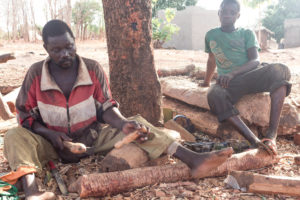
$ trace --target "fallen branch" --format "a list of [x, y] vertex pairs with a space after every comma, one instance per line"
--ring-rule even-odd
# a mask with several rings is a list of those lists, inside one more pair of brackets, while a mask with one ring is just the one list
[[[110, 194], [114, 194], [145, 186], [163, 182], [172, 182], [188, 180], [192, 179], [190, 170], [183, 162], [178, 164], [152, 167], [138, 168], [122, 171], [106, 173], [99, 173], [81, 176], [77, 181], [68, 187], [69, 192], [79, 192], [80, 197], [97, 196], [105, 196]], [[233, 170], [244, 170], [255, 169], [270, 165], [278, 161], [278, 159], [271, 156], [262, 150], [252, 150], [250, 151], [234, 155], [216, 169], [208, 173], [199, 174], [199, 178], [220, 176], [224, 175]]]
[[237, 171], [233, 171], [229, 174], [234, 177], [239, 185], [240, 188], [246, 188], [248, 192], [254, 193], [271, 194], [281, 194], [295, 196], [300, 196], [300, 179], [298, 178], [289, 177], [283, 176], [274, 176], [264, 175], [248, 172]]
[[9, 60], [16, 59], [13, 53], [8, 53], [6, 54], [0, 55], [0, 63], [5, 63]]

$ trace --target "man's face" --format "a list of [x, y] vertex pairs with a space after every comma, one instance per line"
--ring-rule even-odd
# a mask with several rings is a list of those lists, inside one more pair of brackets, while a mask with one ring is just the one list
[[75, 61], [76, 55], [76, 49], [75, 42], [71, 35], [67, 32], [63, 34], [64, 35], [49, 37], [47, 38], [48, 43], [43, 45], [45, 46], [44, 47], [48, 53], [52, 61], [59, 66], [63, 68], [68, 68], [72, 66], [74, 61]]
[[239, 18], [240, 14], [238, 9], [238, 5], [237, 5], [234, 3], [230, 3], [222, 6], [221, 7], [218, 14], [219, 14], [220, 22], [221, 22], [221, 26], [233, 26], [238, 18]]

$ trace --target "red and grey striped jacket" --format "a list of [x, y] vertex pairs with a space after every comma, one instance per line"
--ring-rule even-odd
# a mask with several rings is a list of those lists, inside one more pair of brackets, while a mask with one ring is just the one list
[[78, 76], [68, 100], [59, 87], [51, 76], [48, 69], [48, 63], [50, 58], [32, 65], [27, 73], [16, 102], [16, 106], [18, 114], [18, 121], [22, 126], [30, 129], [35, 119], [38, 120], [48, 128], [57, 131], [63, 132], [68, 134], [72, 134], [76, 132], [87, 128], [97, 121], [101, 121], [102, 112], [113, 106], [117, 106], [117, 102], [112, 98], [107, 77], [101, 66], [94, 60], [83, 58], [78, 56], [79, 61]]

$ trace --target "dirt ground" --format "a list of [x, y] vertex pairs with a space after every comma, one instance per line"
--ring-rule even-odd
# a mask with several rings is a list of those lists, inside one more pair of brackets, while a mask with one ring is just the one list
[[[102, 199], [200, 199], [291, 199], [298, 199], [282, 195], [264, 195], [249, 193], [244, 193], [238, 190], [228, 188], [223, 182], [226, 177], [219, 177], [217, 178], [210, 178], [194, 181], [188, 181], [173, 183], [163, 183], [138, 189], [113, 196], [109, 196]], [[44, 59], [47, 55], [41, 43], [33, 44], [19, 43], [7, 43], [0, 40], [0, 55], [6, 53], [15, 52], [16, 59], [0, 65], [0, 87], [17, 87], [21, 85], [26, 72], [32, 63]], [[253, 171], [261, 174], [278, 175], [283, 175], [292, 177], [296, 176], [300, 176], [300, 168], [294, 164], [293, 156], [300, 154], [300, 147], [294, 145], [291, 136], [287, 136], [278, 138], [278, 152], [281, 157], [280, 162], [272, 166]], [[202, 51], [173, 50], [158, 49], [154, 51], [155, 64], [157, 69], [168, 68], [174, 68], [191, 64], [198, 66], [205, 66], [207, 55]], [[283, 63], [289, 66], [294, 76], [300, 76], [300, 48], [293, 48], [295, 49], [271, 50], [260, 53], [261, 62], [278, 62]], [[93, 156], [82, 160], [79, 164], [67, 165], [59, 164], [58, 167], [66, 183], [68, 184], [74, 181], [75, 177], [97, 171], [99, 169], [97, 162], [103, 158], [99, 156]], [[100, 41], [88, 41], [86, 42], [78, 42], [77, 45], [79, 55], [97, 60], [104, 68], [107, 74], [109, 70], [108, 59], [106, 44]], [[46, 174], [42, 174], [39, 179], [40, 187], [45, 190], [50, 190], [60, 194], [57, 185], [53, 179], [45, 180]], [[3, 132], [0, 138], [0, 172], [6, 172], [10, 170], [7, 162], [3, 156]], [[59, 196], [59, 199], [80, 199], [77, 194], [73, 193], [68, 196]], [[292, 80], [293, 88], [299, 88], [299, 84]], [[5, 122], [0, 118], [0, 124]], [[98, 198], [88, 198], [91, 199], [100, 199]]]

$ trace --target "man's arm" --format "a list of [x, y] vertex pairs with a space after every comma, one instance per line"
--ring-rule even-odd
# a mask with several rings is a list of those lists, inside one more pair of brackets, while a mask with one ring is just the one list
[[[128, 134], [133, 132], [136, 130], [144, 128], [144, 129], [149, 130], [145, 126], [135, 121], [132, 121], [127, 119], [122, 115], [117, 107], [112, 107], [108, 109], [103, 113], [102, 118], [105, 122], [109, 124], [113, 127], [117, 128], [123, 132], [123, 133]], [[149, 132], [147, 130], [147, 133], [139, 133], [140, 135], [138, 139], [141, 142], [145, 141], [148, 139], [147, 136]]]
[[213, 53], [209, 53], [209, 56], [207, 62], [207, 66], [204, 82], [199, 85], [202, 87], [209, 87], [210, 85], [210, 83], [216, 68], [216, 62], [215, 57]]
[[110, 107], [112, 108], [109, 108], [103, 113], [102, 118], [105, 122], [111, 125], [112, 127], [117, 128], [120, 130], [122, 130], [122, 126], [128, 121], [120, 112], [118, 108], [114, 107]]
[[254, 69], [260, 64], [259, 59], [258, 52], [256, 47], [252, 47], [247, 50], [248, 59], [249, 61], [240, 67], [238, 69], [231, 72], [233, 76], [236, 76], [245, 73]]
[[31, 127], [34, 133], [39, 135], [46, 139], [47, 140], [53, 145], [55, 149], [62, 150], [64, 149], [63, 141], [72, 141], [72, 139], [65, 134], [66, 133], [56, 131], [49, 129], [37, 121], [34, 121]]
[[229, 82], [236, 76], [245, 73], [254, 69], [260, 64], [259, 59], [258, 52], [256, 47], [252, 47], [247, 50], [248, 62], [243, 65], [239, 67], [235, 70], [227, 74], [219, 76], [217, 80], [217, 83], [221, 85], [223, 88], [227, 88], [229, 84]]

